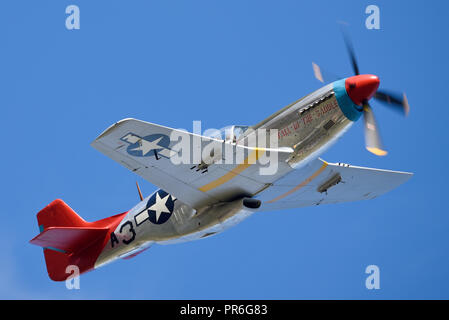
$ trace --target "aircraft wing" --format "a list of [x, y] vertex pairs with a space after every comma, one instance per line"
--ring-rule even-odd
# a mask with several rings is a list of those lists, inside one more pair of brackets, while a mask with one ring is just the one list
[[[231, 144], [222, 140], [198, 135], [134, 119], [125, 119], [116, 123], [107, 129], [91, 143], [94, 148], [190, 206], [196, 208], [221, 201], [229, 201], [238, 196], [252, 196], [258, 193], [287, 172], [293, 170], [285, 161], [292, 151], [290, 148], [278, 149], [262, 149], [246, 147], [235, 143]], [[260, 175], [260, 160], [275, 153], [278, 157], [278, 169], [275, 175]], [[210, 165], [206, 166], [199, 166], [198, 153], [201, 159], [209, 161]], [[190, 159], [186, 161], [179, 161], [183, 156], [184, 150], [188, 150]], [[181, 153], [179, 147], [183, 140], [186, 146]], [[217, 147], [218, 152], [212, 151], [211, 145]], [[201, 158], [201, 150], [207, 155]], [[180, 137], [176, 140], [170, 139], [174, 136]], [[241, 161], [236, 161], [238, 154]]]
[[316, 159], [305, 166], [299, 169], [293, 171], [288, 175], [276, 181], [270, 189], [260, 195], [258, 199], [262, 200], [262, 205], [259, 211], [269, 211], [325, 204], [331, 204], [369, 199], [375, 198], [397, 187], [412, 177], [412, 173], [367, 168], [338, 163], [328, 163], [320, 159]]

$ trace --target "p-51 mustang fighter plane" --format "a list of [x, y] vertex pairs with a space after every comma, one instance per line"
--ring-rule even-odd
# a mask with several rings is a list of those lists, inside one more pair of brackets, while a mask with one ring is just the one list
[[[375, 98], [407, 113], [409, 108], [406, 98], [378, 91], [379, 79], [374, 75], [360, 75], [351, 46], [347, 43], [355, 75], [331, 83], [283, 108], [252, 127], [231, 126], [224, 138], [202, 136], [134, 119], [124, 119], [112, 125], [92, 142], [93, 147], [160, 188], [144, 199], [139, 189], [141, 201], [129, 211], [94, 222], [86, 222], [61, 200], [54, 200], [36, 215], [41, 233], [29, 242], [43, 247], [49, 277], [56, 281], [67, 280], [67, 266], [76, 265], [81, 273], [92, 270], [119, 258], [130, 259], [156, 243], [165, 244], [202, 239], [221, 232], [245, 219], [254, 213], [325, 204], [330, 204], [374, 198], [395, 188], [409, 179], [410, 173], [367, 168], [338, 163], [328, 163], [318, 157], [364, 114], [366, 148], [377, 155], [386, 155], [379, 137], [377, 127], [368, 100]], [[187, 151], [194, 153], [213, 143], [214, 148], [202, 153], [200, 161], [188, 163], [172, 161], [179, 153], [172, 139], [173, 135], [187, 139]], [[277, 130], [278, 146], [260, 147], [246, 146], [244, 142], [259, 129]], [[267, 163], [256, 162], [267, 155], [275, 156], [276, 170], [264, 175], [261, 170]], [[243, 162], [227, 161], [239, 153], [243, 155]], [[318, 66], [314, 65], [315, 76], [322, 81], [322, 75]]]

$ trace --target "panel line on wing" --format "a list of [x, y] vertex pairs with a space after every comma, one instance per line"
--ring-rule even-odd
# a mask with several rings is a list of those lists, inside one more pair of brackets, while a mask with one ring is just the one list
[[309, 183], [325, 170], [328, 165], [328, 163], [323, 161], [323, 163], [321, 167], [313, 174], [306, 179], [298, 185], [292, 189], [281, 195], [269, 201], [266, 202], [268, 203], [272, 203], [284, 198], [293, 193], [297, 191], [308, 184]]

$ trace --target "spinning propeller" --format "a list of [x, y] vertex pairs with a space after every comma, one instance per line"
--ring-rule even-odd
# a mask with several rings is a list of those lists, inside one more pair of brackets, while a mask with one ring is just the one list
[[[365, 134], [365, 142], [367, 150], [379, 156], [383, 156], [387, 154], [381, 141], [378, 128], [369, 100], [373, 98], [391, 108], [402, 113], [402, 114], [407, 115], [409, 111], [409, 105], [405, 93], [403, 95], [388, 91], [378, 90], [380, 81], [378, 77], [374, 75], [360, 74], [358, 64], [352, 44], [347, 34], [343, 31], [343, 35], [346, 47], [349, 54], [353, 71], [355, 75], [346, 79], [345, 84], [346, 90], [348, 95], [354, 103], [362, 108], [364, 118]], [[320, 67], [313, 62], [313, 69], [316, 77], [319, 81], [324, 82]]]

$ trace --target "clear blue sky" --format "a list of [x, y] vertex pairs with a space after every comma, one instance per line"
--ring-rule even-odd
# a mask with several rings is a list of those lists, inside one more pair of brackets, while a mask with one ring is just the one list
[[[368, 299], [417, 298], [449, 298], [449, 276], [448, 141], [449, 42], [447, 38], [449, 2], [445, 1], [171, 1], [88, 1], [82, 0], [36, 1], [8, 0], [0, 3], [0, 104], [2, 119], [1, 196], [2, 232], [0, 268], [0, 298], [63, 299], [268, 298]], [[382, 88], [406, 90], [412, 110], [407, 120], [376, 102], [372, 103], [389, 155], [383, 158], [374, 157], [364, 149], [363, 128], [360, 120], [323, 158], [332, 162], [344, 162], [356, 165], [414, 172], [415, 176], [405, 185], [375, 200], [258, 214], [220, 235], [200, 241], [168, 246], [155, 246], [133, 260], [119, 261], [81, 277], [81, 290], [68, 291], [63, 283], [52, 282], [47, 275], [42, 250], [28, 243], [38, 232], [35, 214], [55, 198], [62, 198], [86, 220], [92, 221], [128, 210], [139, 200], [134, 183], [138, 180], [144, 193], [151, 193], [156, 188], [93, 149], [89, 143], [110, 124], [125, 117], [132, 117], [177, 128], [192, 129], [192, 120], [201, 120], [204, 128], [219, 128], [231, 124], [255, 124], [278, 109], [320, 87], [312, 73], [311, 62], [315, 61], [331, 72], [345, 76], [351, 75], [349, 60], [336, 23], [337, 19], [348, 22], [362, 72], [379, 75]], [[68, 31], [65, 27], [65, 7], [72, 3], [81, 9], [81, 30]], [[365, 267], [371, 264], [379, 265], [381, 274], [379, 291], [365, 289]], [[367, 30], [365, 9], [371, 3], [380, 7], [381, 30]]]

